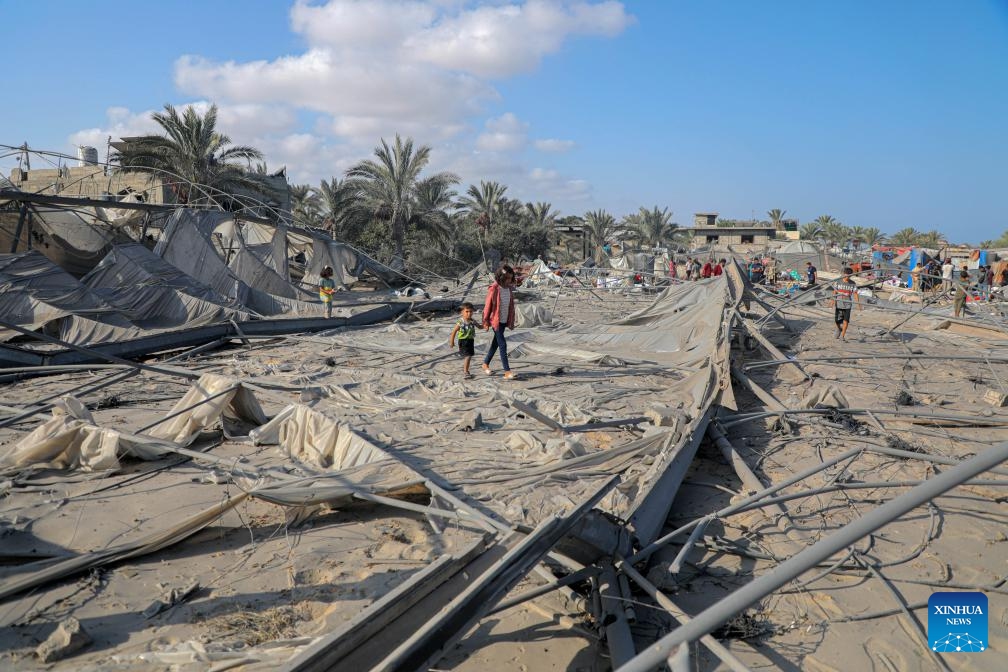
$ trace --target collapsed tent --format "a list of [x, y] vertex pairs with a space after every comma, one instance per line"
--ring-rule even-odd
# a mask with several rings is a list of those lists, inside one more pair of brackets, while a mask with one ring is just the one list
[[778, 270], [783, 271], [789, 269], [801, 271], [805, 268], [805, 263], [809, 262], [818, 267], [822, 265], [821, 258], [821, 253], [818, 247], [811, 243], [801, 240], [788, 242], [775, 250], [773, 254], [777, 261]]
[[333, 280], [337, 287], [347, 287], [357, 280], [358, 255], [353, 249], [346, 245], [317, 237], [312, 239], [311, 258], [305, 270], [304, 282], [314, 284], [319, 283], [321, 271], [327, 266], [333, 269]]
[[80, 208], [72, 209], [34, 205], [30, 207], [31, 217], [31, 229], [36, 238], [34, 245], [49, 259], [75, 277], [81, 277], [92, 269], [105, 255], [113, 244], [133, 242], [125, 226], [111, 226], [93, 212], [99, 208]]
[[[89, 288], [54, 264], [36, 250], [27, 253], [0, 255], [0, 313], [5, 321], [32, 330], [47, 328], [57, 332], [62, 340], [71, 343], [92, 343], [136, 337], [142, 331], [124, 315]], [[10, 340], [16, 335], [13, 331], [0, 328], [0, 341]]]
[[541, 259], [535, 259], [531, 263], [527, 274], [522, 284], [527, 287], [533, 287], [541, 284], [546, 285], [560, 286], [564, 284], [563, 279], [559, 276]]
[[186, 328], [235, 319], [243, 321], [252, 317], [236, 303], [219, 294], [208, 286], [195, 280], [138, 243], [114, 246], [109, 254], [81, 281], [97, 295], [120, 311], [136, 324], [145, 329], [160, 329], [174, 327]]
[[246, 425], [259, 426], [268, 421], [255, 397], [236, 380], [213, 374], [206, 374], [198, 379], [162, 421], [153, 424], [147, 433], [132, 433], [96, 425], [93, 416], [80, 401], [72, 397], [65, 397], [54, 406], [51, 419], [41, 425], [0, 455], [0, 466], [21, 468], [33, 466], [91, 471], [119, 469], [119, 458], [127, 455], [146, 460], [153, 460], [194, 442], [202, 431], [221, 423], [226, 435], [231, 435], [235, 427]]
[[[217, 292], [262, 315], [277, 315], [287, 313], [320, 315], [323, 310], [321, 304], [277, 296], [250, 285], [238, 276], [225, 262], [217, 252], [213, 237], [216, 227], [232, 217], [229, 213], [178, 209], [172, 215], [154, 252], [188, 275], [210, 286]], [[259, 261], [258, 268], [265, 268]]]
[[319, 281], [321, 270], [327, 266], [333, 269], [333, 278], [338, 286], [348, 286], [365, 273], [369, 273], [387, 285], [407, 283], [411, 280], [401, 273], [401, 266], [397, 269], [381, 263], [345, 244], [317, 234], [312, 241], [312, 254], [304, 275], [304, 283], [315, 285]]

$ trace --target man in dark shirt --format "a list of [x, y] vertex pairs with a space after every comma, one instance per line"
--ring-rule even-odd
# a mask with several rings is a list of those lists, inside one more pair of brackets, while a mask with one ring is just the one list
[[858, 303], [858, 310], [862, 309], [856, 287], [851, 278], [852, 268], [846, 267], [840, 280], [835, 283], [834, 290], [835, 321], [837, 328], [836, 338], [846, 340], [845, 336], [850, 322], [851, 312], [854, 302]]
[[817, 279], [817, 271], [816, 267], [812, 265], [811, 261], [807, 261], [806, 264], [807, 286], [815, 286]]

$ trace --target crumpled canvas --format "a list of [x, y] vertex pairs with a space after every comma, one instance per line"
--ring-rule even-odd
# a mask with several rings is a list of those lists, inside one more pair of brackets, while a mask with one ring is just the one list
[[240, 384], [236, 379], [212, 374], [203, 374], [190, 388], [168, 414], [175, 413], [231, 388], [231, 392], [195, 407], [151, 429], [149, 435], [184, 445], [190, 445], [201, 432], [213, 426], [219, 421], [249, 422], [257, 426], [265, 424], [268, 419], [254, 395]]
[[94, 471], [119, 469], [119, 455], [130, 454], [145, 460], [157, 459], [166, 453], [166, 445], [155, 439], [97, 426], [90, 412], [78, 399], [68, 396], [61, 399], [52, 410], [52, 418], [38, 427], [18, 442], [4, 454], [0, 454], [0, 465], [11, 467], [43, 466], [54, 468]]

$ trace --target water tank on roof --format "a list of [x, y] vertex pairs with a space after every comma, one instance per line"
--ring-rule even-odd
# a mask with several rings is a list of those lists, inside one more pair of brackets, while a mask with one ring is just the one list
[[78, 146], [77, 155], [78, 153], [78, 163], [79, 167], [98, 165], [98, 153], [96, 148], [91, 146]]

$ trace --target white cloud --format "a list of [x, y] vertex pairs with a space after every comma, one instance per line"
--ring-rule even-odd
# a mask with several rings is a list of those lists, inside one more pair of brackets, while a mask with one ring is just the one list
[[540, 193], [547, 193], [556, 201], [568, 204], [569, 208], [589, 200], [592, 195], [592, 187], [588, 181], [580, 179], [571, 179], [563, 176], [555, 170], [536, 167], [528, 174], [530, 187]]
[[540, 151], [550, 153], [564, 153], [569, 151], [575, 147], [576, 143], [570, 140], [554, 139], [537, 139], [534, 143], [535, 148]]
[[485, 123], [486, 130], [476, 138], [476, 148], [486, 151], [505, 152], [523, 149], [527, 141], [527, 134], [528, 124], [519, 120], [513, 113], [508, 112], [496, 118], [488, 119]]
[[[291, 181], [312, 182], [338, 174], [360, 159], [370, 156], [379, 139], [401, 134], [433, 146], [432, 169], [453, 170], [467, 182], [496, 178], [535, 200], [581, 200], [591, 189], [586, 183], [522, 165], [515, 155], [529, 145], [530, 125], [510, 112], [484, 119], [502, 100], [492, 80], [535, 69], [543, 59], [577, 36], [616, 36], [634, 21], [620, 2], [575, 0], [503, 0], [480, 4], [467, 0], [331, 0], [317, 4], [296, 0], [290, 11], [290, 29], [304, 41], [304, 48], [275, 58], [242, 61], [209, 59], [194, 53], [177, 58], [173, 77], [182, 97], [196, 98], [203, 111], [211, 100], [219, 103], [219, 128], [237, 144], [250, 144], [263, 151], [271, 168], [286, 164]], [[71, 143], [103, 146], [108, 136], [120, 137], [157, 131], [148, 111], [136, 112], [112, 107], [104, 124], [72, 134]], [[572, 140], [540, 139], [533, 144], [541, 152], [564, 152], [575, 146]]]
[[436, 24], [414, 35], [406, 44], [408, 50], [423, 60], [446, 68], [468, 72], [483, 77], [502, 77], [534, 69], [545, 55], [556, 52], [567, 38], [574, 35], [594, 35], [613, 36], [623, 31], [634, 19], [624, 11], [622, 3], [610, 1], [599, 3], [577, 2], [568, 3], [532, 0], [523, 4], [477, 7], [444, 17]]
[[456, 132], [500, 97], [488, 78], [505, 76], [535, 68], [543, 57], [558, 50], [568, 38], [578, 35], [615, 36], [633, 21], [621, 3], [610, 0], [598, 3], [534, 1], [471, 7], [468, 3], [377, 0], [332, 0], [319, 6], [298, 0], [291, 11], [291, 29], [304, 37], [308, 47], [303, 53], [287, 55], [271, 60], [217, 62], [195, 55], [182, 56], [175, 64], [175, 84], [186, 94], [244, 104], [286, 104], [326, 114], [333, 119], [332, 131], [351, 142], [366, 134], [373, 143], [376, 130], [402, 129], [411, 124], [438, 139]]
[[107, 123], [103, 126], [80, 130], [70, 135], [68, 139], [69, 143], [74, 146], [83, 145], [99, 148], [99, 154], [103, 159], [109, 136], [115, 141], [122, 137], [148, 134], [155, 131], [159, 126], [151, 119], [152, 109], [139, 113], [133, 113], [125, 107], [111, 107], [106, 110]]
[[[293, 129], [297, 121], [294, 111], [286, 106], [272, 106], [257, 104], [240, 104], [236, 105], [218, 104], [218, 128], [228, 134], [233, 144], [248, 144], [250, 140], [262, 136], [288, 132]], [[72, 145], [89, 145], [104, 148], [110, 135], [114, 141], [122, 137], [159, 133], [162, 128], [151, 118], [154, 112], [162, 112], [163, 108], [135, 113], [124, 107], [111, 107], [106, 110], [107, 124], [101, 127], [79, 130], [67, 138]], [[207, 101], [197, 101], [175, 105], [180, 113], [185, 106], [191, 106], [201, 113], [205, 113], [212, 104]]]

